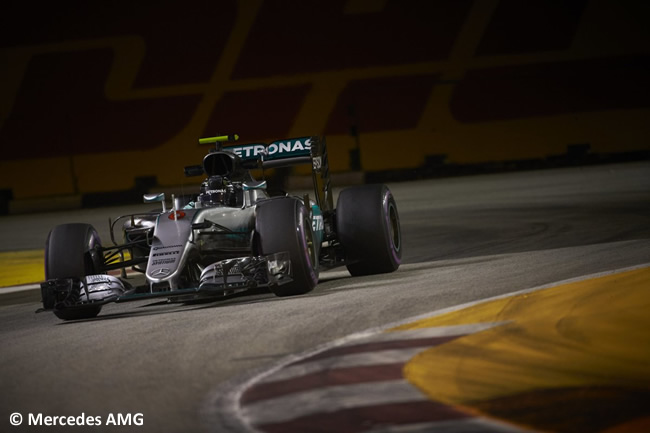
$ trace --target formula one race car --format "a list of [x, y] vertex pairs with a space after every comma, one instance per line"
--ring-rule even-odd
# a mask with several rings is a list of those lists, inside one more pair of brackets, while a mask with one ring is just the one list
[[[103, 246], [96, 231], [91, 225], [79, 223], [58, 225], [52, 229], [46, 242], [45, 259], [45, 282], [41, 284], [43, 307], [65, 321], [95, 317], [106, 303], [161, 297], [183, 302], [206, 298], [217, 298], [260, 287], [267, 287], [278, 296], [298, 295], [311, 291], [318, 283], [319, 271], [345, 265], [353, 276], [393, 272], [399, 267], [402, 255], [400, 225], [396, 202], [386, 185], [365, 185], [344, 188], [339, 195], [334, 209], [325, 137], [305, 137], [276, 141], [269, 144], [223, 145], [237, 141], [237, 135], [200, 139], [199, 143], [216, 145], [203, 159], [203, 164], [184, 168], [186, 176], [206, 176], [198, 195], [173, 199], [172, 209], [167, 210], [164, 194], [145, 194], [144, 202], [162, 202], [162, 211], [121, 216], [109, 223], [112, 246]], [[254, 180], [249, 170], [282, 167], [297, 164], [311, 164], [314, 189], [314, 201], [307, 194], [302, 197], [268, 194], [266, 181]], [[147, 282], [134, 287], [127, 276], [127, 268], [144, 274]], [[119, 243], [114, 239], [117, 226], [123, 236]]]

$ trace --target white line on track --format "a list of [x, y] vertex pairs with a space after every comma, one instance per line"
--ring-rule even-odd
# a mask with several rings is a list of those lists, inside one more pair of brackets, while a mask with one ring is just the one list
[[25, 291], [34, 290], [40, 289], [40, 284], [26, 284], [28, 285], [24, 285], [5, 287], [1, 287], [0, 290], [0, 296], [5, 294], [21, 292]]
[[367, 383], [352, 385], [330, 386], [266, 400], [258, 403], [246, 405], [242, 411], [242, 416], [254, 424], [277, 423], [308, 415], [324, 412], [323, 401], [327, 401], [327, 413], [339, 410], [390, 403], [399, 403], [429, 400], [424, 394], [404, 379], [374, 383]]
[[[348, 354], [285, 367], [273, 374], [262, 379], [257, 383], [266, 383], [289, 379], [326, 370], [354, 367], [389, 364], [408, 361], [424, 349], [430, 347], [430, 343], [423, 342], [422, 346], [398, 349], [376, 350], [363, 353]], [[494, 323], [485, 323], [466, 325], [448, 326], [432, 328], [424, 328], [412, 330], [388, 332], [353, 341], [355, 345], [362, 344], [368, 342], [377, 343], [420, 339], [421, 338], [446, 337], [456, 336], [479, 332], [502, 324], [507, 322], [498, 322]]]
[[[34, 284], [15, 285], [17, 286], [0, 287], [0, 296], [7, 294], [20, 292], [32, 290], [40, 290], [40, 283], [32, 283]], [[143, 275], [138, 272], [127, 272], [127, 276], [131, 276], [132, 277], [138, 275]], [[119, 273], [113, 274], [114, 275], [119, 277]]]

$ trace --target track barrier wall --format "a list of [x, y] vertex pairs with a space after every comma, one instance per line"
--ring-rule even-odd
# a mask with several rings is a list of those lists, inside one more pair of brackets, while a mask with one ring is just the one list
[[332, 173], [363, 171], [371, 179], [387, 175], [399, 179], [463, 172], [462, 167], [533, 168], [558, 164], [649, 158], [650, 144], [650, 7], [643, 1], [578, 0], [565, 2], [503, 0], [406, 2], [390, 0], [288, 1], [257, 0], [210, 2], [195, 1], [129, 5], [130, 13], [114, 5], [103, 8], [72, 0], [43, 5], [35, 18], [27, 4], [16, 4], [0, 19], [31, 30], [9, 34], [0, 44], [0, 213], [8, 213], [10, 201], [76, 196], [86, 206], [136, 199], [148, 189], [199, 183], [183, 177], [182, 167], [198, 163], [208, 149], [198, 145], [198, 137], [236, 132], [244, 142], [322, 134], [327, 136]]

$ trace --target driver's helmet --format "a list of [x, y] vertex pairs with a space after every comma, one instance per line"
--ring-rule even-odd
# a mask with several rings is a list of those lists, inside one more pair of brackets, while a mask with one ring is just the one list
[[207, 207], [223, 205], [228, 206], [235, 206], [237, 201], [234, 186], [224, 178], [221, 176], [212, 176], [202, 183], [198, 200], [201, 207]]
[[225, 202], [226, 190], [209, 190], [199, 195], [199, 202], [201, 203], [201, 207], [208, 207], [212, 206], [223, 205]]

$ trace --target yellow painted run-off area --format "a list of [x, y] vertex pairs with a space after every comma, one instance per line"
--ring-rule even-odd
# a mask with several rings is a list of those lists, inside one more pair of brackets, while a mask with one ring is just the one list
[[546, 289], [490, 301], [464, 309], [401, 326], [398, 330], [487, 322], [506, 322], [483, 332], [471, 334], [420, 353], [405, 366], [405, 377], [434, 400], [466, 409], [473, 413], [496, 417], [515, 424], [541, 430], [627, 432], [650, 431], [650, 268], [644, 268], [561, 285]]
[[[23, 250], [25, 251], [5, 252], [0, 252], [0, 288], [40, 283], [45, 280], [44, 263], [44, 250]], [[124, 251], [124, 260], [130, 260], [131, 257], [129, 251]], [[111, 274], [117, 275], [119, 271], [110, 271]]]
[[0, 252], [0, 288], [5, 287], [37, 283], [44, 280], [44, 250], [24, 250], [26, 251], [8, 252]]

